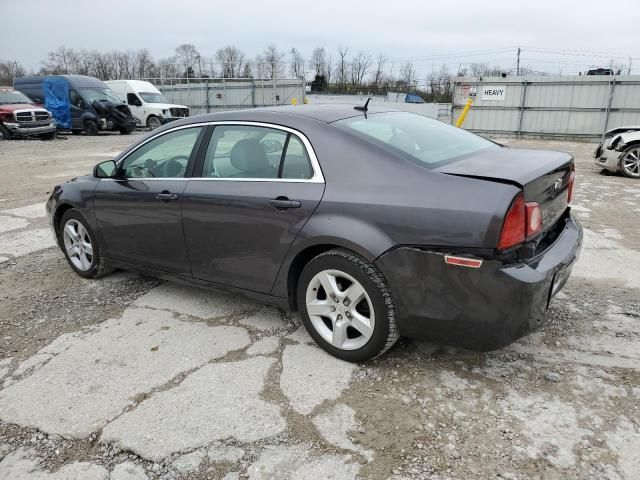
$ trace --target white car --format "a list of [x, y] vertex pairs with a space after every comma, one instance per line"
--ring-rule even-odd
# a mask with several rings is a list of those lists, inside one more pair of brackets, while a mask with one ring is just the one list
[[189, 107], [182, 105], [169, 104], [164, 96], [154, 85], [149, 82], [136, 80], [114, 80], [105, 82], [118, 96], [125, 103], [127, 103], [138, 124], [142, 126], [146, 126], [152, 130], [175, 119], [189, 117]]
[[626, 127], [619, 127], [606, 132], [603, 143], [599, 144], [594, 153], [596, 160], [595, 164], [607, 171], [614, 172], [620, 172], [624, 175], [631, 178], [640, 179], [640, 126], [628, 126]]

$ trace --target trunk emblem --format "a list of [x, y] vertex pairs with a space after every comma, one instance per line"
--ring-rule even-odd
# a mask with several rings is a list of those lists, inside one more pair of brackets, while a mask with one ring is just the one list
[[563, 182], [562, 179], [562, 178], [558, 178], [555, 182], [554, 185], [554, 191], [558, 191], [561, 187]]

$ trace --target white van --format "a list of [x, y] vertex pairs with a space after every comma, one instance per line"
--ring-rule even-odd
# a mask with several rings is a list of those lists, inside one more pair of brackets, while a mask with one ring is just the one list
[[155, 86], [148, 82], [136, 80], [114, 80], [105, 82], [118, 96], [124, 103], [128, 104], [132, 114], [136, 119], [138, 125], [145, 126], [152, 130], [164, 124], [176, 119], [189, 116], [189, 108], [182, 105], [169, 104], [164, 96]]

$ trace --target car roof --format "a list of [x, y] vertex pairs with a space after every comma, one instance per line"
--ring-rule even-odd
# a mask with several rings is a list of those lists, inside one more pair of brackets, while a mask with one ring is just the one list
[[[250, 120], [263, 121], [266, 116], [273, 115], [277, 117], [285, 116], [294, 117], [302, 117], [311, 119], [326, 123], [331, 123], [342, 119], [360, 116], [364, 115], [365, 112], [353, 109], [358, 105], [350, 104], [334, 104], [312, 105], [308, 104], [304, 105], [263, 107], [232, 112], [236, 118], [241, 116], [243, 120], [252, 121]], [[230, 112], [217, 113], [200, 115], [197, 117], [199, 121], [212, 121], [228, 119]], [[384, 107], [372, 106], [368, 108], [367, 114], [372, 114], [388, 112], [396, 112], [401, 110]]]

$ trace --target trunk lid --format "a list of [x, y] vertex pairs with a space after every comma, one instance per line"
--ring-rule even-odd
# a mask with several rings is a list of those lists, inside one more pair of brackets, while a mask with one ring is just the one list
[[567, 153], [541, 150], [515, 149], [505, 147], [498, 149], [488, 149], [474, 155], [435, 169], [442, 173], [479, 179], [489, 181], [514, 184], [523, 189], [526, 202], [537, 202], [541, 208], [543, 223], [543, 231], [551, 229], [565, 211], [568, 204], [568, 186], [573, 157]]

